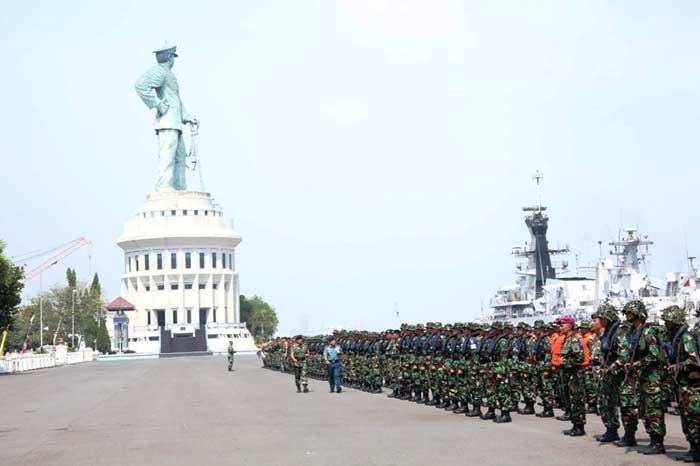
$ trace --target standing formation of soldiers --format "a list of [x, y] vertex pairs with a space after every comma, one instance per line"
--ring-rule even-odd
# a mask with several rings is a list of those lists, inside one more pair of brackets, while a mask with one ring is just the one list
[[[568, 315], [548, 324], [539, 319], [533, 325], [496, 322], [490, 324], [468, 323], [441, 324], [437, 322], [409, 325], [379, 333], [363, 331], [339, 331], [334, 333], [342, 350], [342, 374], [345, 386], [381, 394], [383, 386], [391, 389], [390, 397], [444, 409], [451, 412], [498, 423], [512, 423], [512, 413], [548, 418], [555, 416], [553, 408], [559, 408], [564, 412], [556, 419], [571, 422], [572, 427], [562, 433], [571, 436], [585, 436], [586, 414], [599, 414], [606, 429], [596, 440], [622, 447], [637, 446], [636, 433], [640, 419], [651, 440], [649, 445], [638, 451], [645, 454], [664, 454], [665, 416], [674, 401], [691, 449], [679, 459], [688, 462], [700, 462], [700, 325], [688, 328], [685, 310], [674, 305], [661, 313], [662, 323], [649, 322], [644, 302], [630, 300], [621, 311], [609, 304], [602, 304], [589, 321], [577, 321]], [[321, 379], [326, 379], [323, 355], [327, 337], [298, 337], [293, 340], [280, 337], [264, 346], [263, 364], [267, 368], [300, 374], [299, 361], [302, 357], [303, 373]], [[538, 401], [543, 408], [536, 413]]]

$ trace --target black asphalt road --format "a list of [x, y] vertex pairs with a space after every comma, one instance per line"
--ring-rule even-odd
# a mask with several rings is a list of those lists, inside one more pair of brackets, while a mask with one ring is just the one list
[[[325, 383], [312, 380], [310, 394], [297, 394], [291, 376], [262, 369], [256, 356], [239, 356], [234, 373], [226, 371], [226, 357], [190, 357], [135, 361], [99, 362], [0, 377], [0, 466], [99, 465], [213, 465], [288, 466], [307, 465], [352, 466], [393, 465], [407, 466], [522, 465], [571, 465], [678, 464], [671, 459], [686, 449], [678, 417], [669, 416], [668, 456], [648, 457], [609, 445], [601, 446], [590, 437], [602, 431], [599, 420], [589, 415], [588, 437], [571, 438], [560, 435], [568, 423], [515, 415], [513, 423], [505, 425], [459, 416], [437, 409], [353, 390], [331, 395]], [[648, 442], [640, 425], [641, 438]]]

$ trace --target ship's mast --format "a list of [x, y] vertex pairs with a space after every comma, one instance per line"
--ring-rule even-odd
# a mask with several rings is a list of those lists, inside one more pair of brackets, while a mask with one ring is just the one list
[[559, 250], [550, 249], [548, 245], [547, 234], [549, 217], [544, 213], [548, 208], [542, 204], [541, 195], [543, 176], [538, 170], [532, 177], [538, 188], [538, 205], [534, 207], [529, 206], [523, 207], [523, 211], [528, 213], [526, 216], [525, 221], [531, 236], [529, 248], [517, 254], [528, 259], [528, 270], [534, 270], [535, 274], [535, 280], [533, 285], [536, 299], [543, 295], [543, 287], [546, 283], [548, 279], [552, 279], [556, 278], [556, 271], [552, 264], [551, 257], [552, 254], [563, 254], [569, 252], [568, 248]]

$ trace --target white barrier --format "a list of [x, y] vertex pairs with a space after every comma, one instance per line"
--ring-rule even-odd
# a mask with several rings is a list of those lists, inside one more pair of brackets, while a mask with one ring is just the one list
[[0, 374], [5, 373], [14, 373], [54, 367], [69, 364], [76, 364], [96, 360], [96, 354], [92, 349], [76, 352], [67, 352], [67, 348], [62, 345], [56, 346], [56, 351], [48, 354], [13, 354], [0, 359]]

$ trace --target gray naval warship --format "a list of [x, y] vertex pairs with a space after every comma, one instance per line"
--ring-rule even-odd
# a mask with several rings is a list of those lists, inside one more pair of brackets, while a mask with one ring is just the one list
[[[628, 300], [637, 299], [644, 301], [650, 312], [650, 319], [656, 319], [662, 309], [672, 304], [685, 308], [691, 318], [700, 304], [700, 279], [694, 257], [688, 257], [688, 270], [684, 272], [668, 272], [663, 279], [648, 275], [647, 261], [650, 255], [649, 248], [653, 243], [648, 237], [639, 235], [635, 228], [623, 228], [618, 239], [607, 243], [610, 248], [607, 258], [602, 253], [602, 241], [597, 241], [601, 252], [594, 265], [570, 268], [568, 258], [571, 252], [568, 246], [557, 249], [550, 248], [547, 236], [550, 220], [541, 198], [536, 206], [528, 206], [521, 208], [525, 215], [524, 221], [531, 238], [522, 246], [513, 247], [511, 253], [515, 260], [515, 284], [498, 288], [490, 299], [489, 310], [482, 315], [482, 321], [526, 322], [531, 324], [536, 320], [552, 321], [563, 315], [573, 315], [580, 319], [589, 318], [599, 304], [607, 301], [621, 308]], [[538, 171], [533, 178], [539, 187], [543, 177]]]

